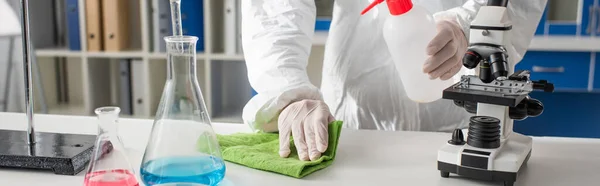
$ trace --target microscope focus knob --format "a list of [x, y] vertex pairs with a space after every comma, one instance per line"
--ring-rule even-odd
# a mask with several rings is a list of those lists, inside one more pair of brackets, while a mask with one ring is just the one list
[[509, 110], [509, 116], [511, 119], [518, 120], [523, 120], [527, 118], [528, 117], [535, 117], [541, 115], [544, 109], [542, 102], [536, 99], [530, 98], [528, 97], [524, 99], [515, 107], [511, 107]]
[[516, 107], [513, 107], [509, 108], [509, 116], [511, 119], [518, 120], [523, 120], [527, 118], [528, 114], [528, 107], [527, 100], [525, 99], [519, 103]]
[[460, 100], [454, 100], [454, 104], [459, 107], [464, 107], [464, 101]]
[[535, 117], [541, 115], [544, 109], [542, 102], [536, 99], [531, 98], [531, 99], [528, 100], [527, 105], [527, 115], [533, 117]]
[[477, 110], [477, 104], [476, 102], [466, 101], [458, 100], [454, 100], [454, 103], [455, 105], [463, 108], [468, 112], [472, 114], [476, 114]]
[[465, 101], [464, 104], [464, 109], [468, 112], [472, 114], [476, 114], [477, 112], [477, 102]]

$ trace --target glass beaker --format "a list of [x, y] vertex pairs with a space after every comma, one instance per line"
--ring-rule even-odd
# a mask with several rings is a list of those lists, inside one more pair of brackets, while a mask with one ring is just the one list
[[86, 174], [84, 180], [84, 186], [138, 186], [139, 184], [130, 163], [127, 158], [125, 149], [117, 133], [117, 125], [120, 111], [120, 107], [102, 107], [95, 110], [99, 121], [99, 132]]
[[201, 185], [216, 185], [224, 178], [225, 170], [225, 164], [222, 158], [216, 136], [212, 128], [211, 123], [197, 79], [196, 60], [196, 47], [197, 37], [189, 36], [170, 36], [165, 38], [168, 53], [167, 78], [152, 130], [150, 138], [146, 148], [140, 171], [142, 181], [148, 186], [159, 185], [163, 186], [170, 185], [188, 185], [192, 186]]

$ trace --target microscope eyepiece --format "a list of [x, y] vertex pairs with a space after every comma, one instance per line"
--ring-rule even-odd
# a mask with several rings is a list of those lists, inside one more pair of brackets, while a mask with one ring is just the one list
[[500, 77], [507, 77], [508, 75], [508, 63], [505, 54], [501, 52], [497, 52], [490, 55], [489, 59], [490, 63], [490, 69], [492, 73], [492, 75], [494, 79], [498, 79]]
[[468, 50], [465, 54], [463, 58], [463, 64], [466, 68], [471, 69], [475, 68], [483, 59], [482, 56], [478, 53], [472, 50]]

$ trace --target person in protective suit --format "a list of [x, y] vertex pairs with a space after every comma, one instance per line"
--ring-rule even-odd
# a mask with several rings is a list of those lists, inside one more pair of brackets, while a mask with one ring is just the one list
[[[242, 41], [250, 85], [259, 93], [248, 102], [243, 111], [244, 122], [257, 131], [280, 133], [280, 156], [285, 157], [290, 155], [289, 138], [291, 134], [301, 160], [316, 160], [327, 148], [328, 141], [327, 124], [336, 119], [344, 121], [344, 127], [358, 129], [429, 131], [449, 131], [467, 126], [469, 115], [465, 110], [454, 105], [451, 100], [440, 100], [430, 103], [418, 103], [408, 99], [383, 37], [382, 30], [386, 17], [391, 16], [384, 2], [361, 17], [361, 11], [370, 4], [373, 0], [335, 0], [331, 26], [325, 49], [322, 80], [320, 89], [310, 83], [306, 69], [311, 48], [316, 18], [316, 9], [314, 0], [243, 0], [242, 5]], [[470, 23], [475, 17], [480, 7], [487, 5], [487, 0], [413, 0], [413, 3], [424, 7], [434, 14], [438, 33], [425, 49], [429, 57], [423, 67], [423, 72], [429, 74], [431, 79], [439, 78], [443, 80], [456, 79], [468, 71], [462, 67], [462, 58], [467, 49]], [[506, 46], [509, 53], [509, 62], [514, 65], [522, 59], [530, 43], [545, 8], [547, 0], [510, 0], [508, 7], [509, 15], [513, 25], [511, 41]]]

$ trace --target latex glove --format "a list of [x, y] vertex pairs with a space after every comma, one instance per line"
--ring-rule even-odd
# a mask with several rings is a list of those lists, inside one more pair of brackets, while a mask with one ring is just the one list
[[280, 147], [279, 152], [280, 156], [284, 158], [290, 156], [290, 132], [294, 140], [294, 145], [296, 146], [299, 159], [304, 161], [320, 159], [321, 154], [326, 151], [328, 144], [328, 124], [334, 120], [334, 118], [330, 113], [328, 106], [323, 101], [317, 100], [302, 100], [289, 105], [280, 113], [278, 121]]
[[438, 33], [432, 40], [427, 47], [426, 51], [429, 56], [423, 67], [423, 72], [428, 73], [431, 79], [439, 78], [442, 80], [446, 80], [451, 78], [461, 70], [462, 66], [462, 59], [467, 49], [468, 44], [466, 37], [458, 23], [452, 20], [441, 20], [436, 22]]

